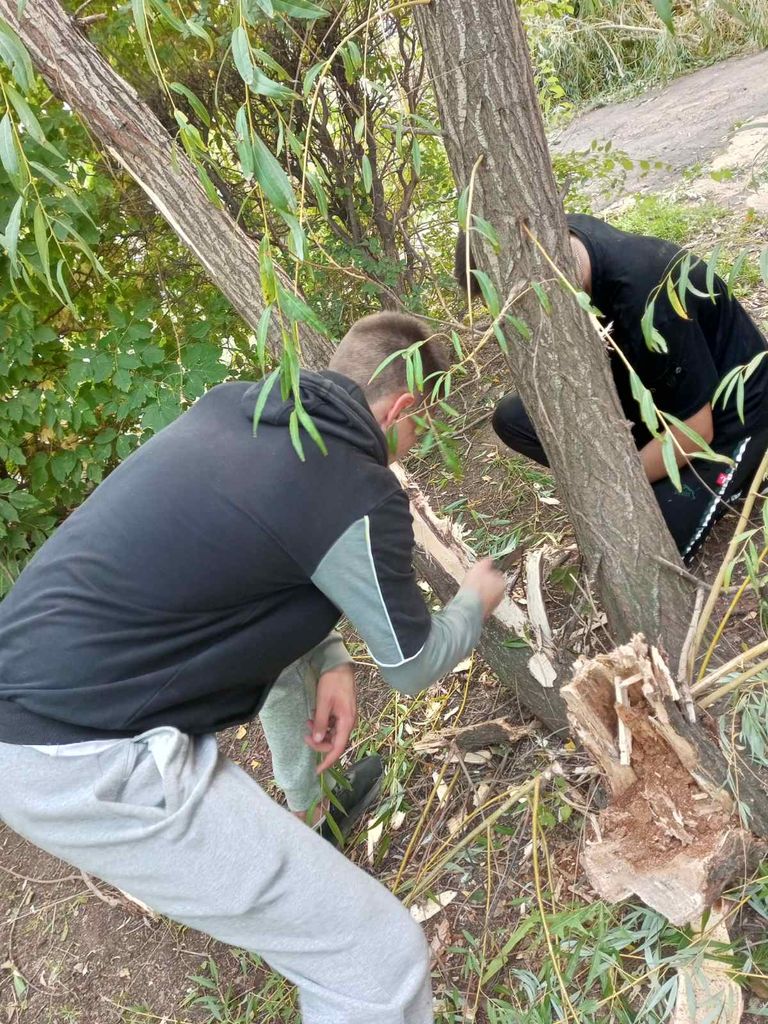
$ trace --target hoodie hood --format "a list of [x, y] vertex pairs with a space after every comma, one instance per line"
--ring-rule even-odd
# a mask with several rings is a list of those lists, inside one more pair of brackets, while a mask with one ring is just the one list
[[[383, 465], [388, 465], [389, 455], [385, 436], [371, 411], [362, 389], [353, 381], [341, 374], [328, 370], [319, 373], [303, 370], [300, 374], [299, 392], [302, 405], [315, 424], [322, 437], [334, 437], [360, 449]], [[270, 391], [259, 419], [259, 424], [287, 427], [295, 404], [292, 394], [283, 400], [279, 383], [275, 382]], [[241, 407], [246, 417], [252, 422], [256, 404], [268, 378], [249, 386], [241, 401]]]

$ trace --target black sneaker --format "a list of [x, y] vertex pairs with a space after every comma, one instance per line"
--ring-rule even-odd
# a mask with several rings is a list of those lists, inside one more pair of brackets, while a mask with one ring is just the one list
[[[333, 792], [333, 799], [325, 820], [319, 830], [321, 836], [336, 846], [340, 846], [337, 832], [345, 839], [378, 795], [380, 790], [383, 776], [383, 764], [380, 757], [375, 754], [365, 757], [351, 767], [345, 774], [347, 785], [340, 785]], [[337, 830], [332, 829], [328, 819], [331, 815]]]

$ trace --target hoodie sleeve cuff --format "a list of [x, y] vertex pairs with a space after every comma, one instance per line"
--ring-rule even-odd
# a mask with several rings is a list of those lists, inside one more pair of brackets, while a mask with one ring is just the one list
[[307, 657], [313, 671], [318, 678], [324, 673], [345, 664], [352, 664], [353, 660], [347, 651], [340, 634], [336, 631], [332, 631], [323, 641], [310, 651]]

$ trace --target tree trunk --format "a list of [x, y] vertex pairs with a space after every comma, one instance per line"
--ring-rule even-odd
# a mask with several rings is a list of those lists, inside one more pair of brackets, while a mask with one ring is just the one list
[[[540, 436], [571, 518], [580, 550], [593, 577], [614, 638], [622, 642], [638, 631], [676, 657], [682, 648], [694, 605], [691, 586], [660, 559], [679, 565], [678, 555], [643, 471], [617, 397], [601, 339], [571, 294], [552, 279], [556, 276], [531, 236], [570, 280], [576, 280], [565, 218], [553, 175], [522, 24], [514, 0], [434, 0], [414, 11], [437, 99], [449, 160], [460, 189], [469, 184], [475, 166], [473, 210], [492, 224], [501, 242], [498, 254], [473, 231], [473, 248], [480, 267], [488, 273], [501, 296], [520, 295], [511, 312], [525, 320], [533, 334], [528, 342], [510, 326], [501, 325], [508, 342], [513, 379]], [[550, 308], [546, 311], [530, 282], [544, 284]]]
[[[637, 456], [598, 335], [570, 292], [559, 284], [544, 254], [571, 279], [575, 279], [566, 222], [552, 173], [523, 30], [514, 0], [436, 0], [414, 11], [436, 94], [451, 166], [460, 187], [473, 182], [473, 209], [495, 227], [501, 245], [498, 254], [474, 232], [479, 266], [489, 274], [501, 297], [520, 296], [512, 311], [530, 326], [530, 341], [503, 324], [515, 383], [540, 435], [571, 516], [579, 545], [593, 574], [614, 636], [620, 641], [643, 629], [653, 645], [649, 650], [639, 637], [609, 653], [579, 664], [573, 680], [561, 690], [576, 734], [604, 772], [614, 799], [596, 822], [597, 837], [587, 844], [584, 859], [589, 879], [601, 896], [616, 901], [634, 893], [678, 924], [693, 922], [763, 854], [768, 833], [768, 799], [749, 771], [730, 764], [704, 721], [696, 722], [689, 694], [679, 692], [655, 646], [661, 643], [676, 661], [684, 647], [693, 605], [691, 589], [674, 568], [679, 558]], [[547, 287], [547, 309], [532, 283]], [[528, 614], [535, 619], [530, 592]]]
[[[542, 722], [553, 730], [563, 730], [568, 726], [564, 702], [560, 694], [559, 682], [568, 678], [570, 664], [563, 659], [551, 664], [550, 653], [533, 644], [533, 649], [519, 646], [523, 636], [532, 638], [533, 632], [529, 618], [510, 597], [505, 597], [484, 627], [480, 645], [481, 654], [496, 676], [504, 683], [515, 687], [520, 702]], [[457, 580], [461, 580], [473, 561], [473, 554], [447, 521], [436, 516], [419, 488], [398, 466], [396, 472], [410, 499], [417, 547], [415, 562], [417, 570], [444, 603], [455, 594]], [[542, 685], [543, 677], [550, 685]], [[542, 666], [549, 671], [542, 673]]]
[[[75, 22], [55, 0], [28, 0], [21, 20], [17, 13], [17, 0], [0, 0], [0, 14], [19, 34], [35, 64], [53, 92], [69, 104], [117, 162], [129, 172], [176, 233], [203, 265], [213, 283], [224, 293], [246, 322], [255, 329], [265, 306], [260, 287], [259, 261], [257, 247], [225, 210], [214, 206], [208, 199], [188, 158], [172, 141], [157, 118], [76, 27]], [[532, 651], [520, 646], [520, 634], [527, 630], [525, 614], [508, 598], [488, 625], [479, 649], [501, 681], [516, 688], [520, 701], [552, 729], [566, 725], [564, 707], [556, 687], [543, 687], [528, 669]], [[450, 599], [472, 559], [471, 553], [458, 539], [442, 534], [420, 490], [402, 473], [401, 478], [414, 502], [414, 523], [417, 535], [429, 545], [417, 553], [417, 562], [425, 578], [442, 600]], [[303, 323], [300, 333], [304, 365], [314, 369], [325, 368], [332, 347], [324, 337]], [[269, 340], [279, 352], [281, 339], [276, 332]]]

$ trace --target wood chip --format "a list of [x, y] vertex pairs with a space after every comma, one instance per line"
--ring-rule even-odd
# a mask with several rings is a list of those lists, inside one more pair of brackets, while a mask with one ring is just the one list
[[428, 900], [421, 904], [416, 905], [410, 908], [410, 913], [413, 919], [418, 923], [423, 923], [435, 916], [439, 913], [455, 899], [458, 894], [455, 890], [446, 890], [434, 898]]
[[367, 855], [369, 863], [373, 863], [375, 849], [382, 836], [384, 825], [383, 821], [379, 821], [373, 826], [368, 828], [366, 837]]
[[[722, 947], [729, 946], [731, 941], [726, 922], [726, 904], [721, 900], [713, 908], [699, 936], [686, 952], [686, 963], [678, 969], [678, 988], [676, 1004], [670, 1020], [671, 1024], [738, 1024], [744, 1012], [744, 1002], [741, 988], [733, 979], [729, 965], [716, 958], [722, 956]], [[701, 956], [691, 956], [695, 948], [700, 948]]]
[[492, 758], [492, 754], [490, 750], [484, 750], [480, 751], [476, 751], [468, 752], [463, 755], [463, 759], [467, 764], [478, 765], [483, 765], [488, 763]]
[[526, 593], [528, 613], [534, 635], [537, 651], [542, 651], [548, 654], [552, 654], [553, 637], [546, 610], [542, 589], [542, 562], [546, 552], [546, 547], [540, 547], [527, 553], [526, 560]]
[[532, 675], [542, 687], [549, 688], [553, 688], [557, 677], [557, 673], [552, 663], [545, 653], [541, 652], [537, 652], [528, 660], [528, 668]]
[[[618, 713], [618, 739], [620, 763], [627, 766], [631, 765], [632, 743], [632, 732], [620, 713]], [[631, 681], [624, 681], [619, 677], [615, 677], [614, 684], [617, 706], [629, 709], [630, 705], [628, 690], [632, 682], [637, 681], [633, 676]]]

